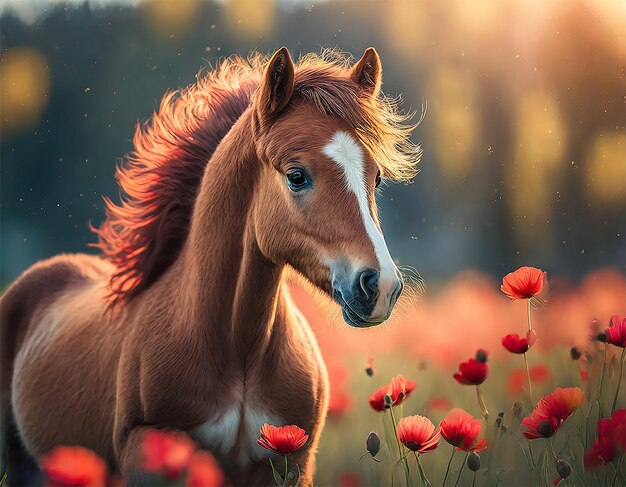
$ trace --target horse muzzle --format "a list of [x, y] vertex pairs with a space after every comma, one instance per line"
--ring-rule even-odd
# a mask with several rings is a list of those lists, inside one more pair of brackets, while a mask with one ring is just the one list
[[379, 325], [388, 319], [403, 288], [403, 281], [398, 273], [383, 283], [378, 269], [367, 268], [359, 271], [348, 279], [337, 276], [333, 277], [332, 283], [333, 289], [332, 294], [333, 298], [341, 307], [344, 320], [350, 326], [361, 328], [365, 328]]

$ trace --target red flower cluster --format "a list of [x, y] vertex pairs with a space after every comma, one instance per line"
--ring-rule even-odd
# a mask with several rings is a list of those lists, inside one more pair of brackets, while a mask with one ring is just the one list
[[440, 440], [441, 434], [440, 429], [435, 427], [433, 423], [428, 418], [418, 415], [401, 418], [397, 426], [397, 437], [407, 448], [415, 452], [422, 453], [431, 452], [437, 448]]
[[385, 395], [390, 397], [392, 406], [396, 406], [402, 403], [416, 387], [416, 383], [413, 381], [405, 379], [402, 375], [397, 375], [392, 379], [391, 383], [384, 386], [375, 391], [369, 398], [369, 402], [372, 408], [377, 411], [384, 411], [386, 407], [385, 400]]
[[107, 474], [107, 470], [105, 462], [94, 452], [85, 448], [76, 446], [71, 447], [63, 446], [58, 446], [42, 458], [41, 467], [45, 475], [45, 486], [50, 487], [100, 487], [105, 485]]
[[584, 453], [584, 460], [585, 468], [592, 471], [602, 465], [606, 465], [620, 454], [626, 453], [626, 409], [621, 409], [615, 411], [610, 419], [598, 419], [598, 436], [594, 441], [590, 448]]
[[613, 315], [610, 321], [610, 326], [606, 329], [605, 333], [607, 342], [621, 348], [626, 348], [626, 318], [621, 318], [617, 315]]
[[502, 338], [502, 344], [509, 352], [517, 354], [523, 354], [527, 352], [530, 348], [529, 342], [527, 338], [520, 338], [519, 334], [515, 333], [510, 334]]
[[467, 362], [460, 363], [459, 368], [459, 373], [455, 373], [453, 376], [455, 380], [461, 384], [466, 385], [479, 385], [483, 383], [487, 376], [488, 372], [488, 367], [486, 362], [480, 361], [474, 358], [470, 358]]
[[523, 419], [522, 423], [528, 429], [522, 433], [528, 439], [532, 439], [544, 437], [550, 437], [554, 435], [562, 424], [574, 411], [578, 407], [584, 402], [584, 393], [579, 387], [573, 388], [557, 388], [550, 394], [543, 397], [539, 402], [530, 416]]
[[481, 420], [472, 418], [474, 417], [461, 408], [454, 408], [448, 414], [445, 419], [441, 421], [440, 425], [441, 435], [448, 443], [460, 450], [478, 452], [485, 450], [487, 446], [485, 438], [479, 438], [482, 428]]
[[142, 447], [144, 458], [143, 467], [145, 471], [162, 475], [171, 480], [179, 478], [186, 469], [192, 455], [196, 449], [195, 443], [186, 435], [180, 433], [153, 429], [145, 433], [142, 443]]
[[264, 448], [284, 456], [288, 455], [297, 451], [305, 445], [309, 437], [304, 430], [295, 425], [289, 425], [278, 427], [273, 425], [265, 424], [260, 428], [260, 437], [257, 443]]
[[543, 291], [544, 284], [547, 274], [539, 269], [532, 267], [521, 267], [515, 271], [506, 275], [503, 279], [501, 289], [510, 299], [530, 299], [539, 294]]
[[146, 432], [142, 441], [142, 449], [144, 457], [143, 467], [145, 471], [164, 476], [171, 480], [179, 479], [186, 470], [187, 472], [186, 486], [191, 487], [216, 487], [222, 485], [224, 481], [224, 476], [216, 461], [209, 452], [197, 450], [197, 445], [186, 435], [180, 432], [166, 431], [153, 429]]
[[186, 487], [214, 487], [221, 486], [224, 482], [224, 476], [215, 459], [208, 451], [196, 451], [189, 460]]

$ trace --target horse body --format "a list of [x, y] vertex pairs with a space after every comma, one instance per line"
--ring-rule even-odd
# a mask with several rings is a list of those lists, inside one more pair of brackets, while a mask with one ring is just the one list
[[[141, 441], [146, 428], [172, 428], [186, 431], [218, 458], [231, 482], [237, 485], [264, 485], [272, 480], [265, 450], [255, 443], [262, 423], [299, 425], [311, 436], [308, 445], [290, 458], [300, 466], [303, 485], [312, 485], [314, 457], [327, 406], [327, 374], [310, 327], [291, 302], [285, 282], [287, 264], [341, 303], [346, 321], [354, 326], [371, 326], [387, 318], [399, 292], [397, 272], [388, 255], [374, 212], [373, 183], [377, 166], [366, 147], [361, 148], [347, 108], [334, 113], [341, 100], [318, 100], [328, 89], [305, 93], [315, 82], [313, 66], [303, 66], [300, 73], [302, 99], [294, 97], [294, 67], [285, 49], [276, 53], [252, 90], [249, 82], [238, 92], [238, 110], [212, 116], [220, 136], [201, 151], [198, 160], [207, 157], [193, 188], [193, 207], [187, 210], [188, 228], [173, 240], [158, 220], [149, 245], [118, 251], [131, 225], [113, 225], [101, 233], [105, 245], [118, 245], [110, 255], [124, 255], [129, 262], [145, 254], [153, 280], [145, 286], [135, 268], [125, 275], [119, 262], [86, 255], [60, 256], [35, 265], [14, 283], [2, 298], [2, 391], [5, 411], [9, 397], [20, 434], [29, 452], [38, 458], [58, 444], [79, 444], [95, 450], [132, 482], [140, 482]], [[331, 76], [346, 92], [342, 102], [347, 106], [361, 95], [368, 104], [379, 93], [380, 71], [378, 57], [371, 49], [351, 72], [332, 65], [320, 78]], [[145, 251], [162, 245], [155, 237], [177, 248], [165, 255], [167, 266]], [[180, 205], [163, 202], [158, 215], [180, 213]], [[140, 229], [154, 222], [154, 206], [146, 205], [152, 213], [136, 220]], [[193, 134], [172, 140], [176, 147], [195, 140]], [[126, 189], [143, 191], [142, 182], [129, 179]], [[331, 218], [337, 206], [344, 209], [341, 225]], [[316, 183], [293, 187], [312, 173]], [[375, 130], [364, 121], [361, 130]], [[242, 104], [242, 92], [250, 99]], [[169, 227], [180, 230], [179, 221]]]

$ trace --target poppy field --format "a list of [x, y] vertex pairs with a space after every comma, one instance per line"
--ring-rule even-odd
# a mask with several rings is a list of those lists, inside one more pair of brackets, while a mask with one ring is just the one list
[[[292, 295], [311, 321], [326, 360], [331, 386], [328, 415], [318, 453], [315, 485], [359, 486], [590, 485], [620, 486], [626, 484], [626, 387], [623, 383], [626, 348], [626, 318], [622, 318], [626, 282], [621, 274], [607, 269], [588, 276], [576, 287], [533, 267], [523, 267], [505, 276], [500, 286], [479, 274], [464, 274], [433, 292], [415, 293], [390, 323], [379, 329], [361, 330], [343, 328], [334, 310], [294, 283]], [[219, 486], [229, 484], [214, 458], [182, 433], [154, 430], [144, 438], [144, 467], [153, 485]], [[103, 461], [91, 452], [77, 447], [59, 447], [41, 462], [46, 485], [124, 485], [124, 480], [108, 473]], [[259, 446], [274, 453], [268, 465], [277, 486], [298, 485], [298, 466], [289, 456], [307, 444], [308, 433], [296, 425], [265, 425], [259, 432]]]

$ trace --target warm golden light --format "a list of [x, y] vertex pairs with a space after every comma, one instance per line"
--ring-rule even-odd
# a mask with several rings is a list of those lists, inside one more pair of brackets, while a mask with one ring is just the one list
[[3, 132], [14, 133], [33, 128], [39, 120], [47, 104], [47, 99], [49, 88], [50, 78], [46, 59], [37, 51], [31, 48], [18, 47], [6, 51], [0, 59], [0, 70], [2, 74], [0, 78], [0, 107], [1, 115], [0, 126]]
[[270, 33], [274, 24], [275, 8], [273, 0], [231, 0], [225, 4], [225, 14], [231, 26], [238, 35], [245, 37], [260, 37]]
[[472, 166], [478, 136], [479, 124], [476, 113], [475, 90], [473, 80], [463, 72], [452, 68], [445, 68], [436, 72], [429, 85], [428, 99], [430, 104], [430, 116], [432, 120], [435, 149], [437, 159], [446, 178], [459, 180], [467, 176]]
[[626, 186], [626, 134], [620, 131], [597, 137], [589, 151], [586, 162], [586, 188], [588, 199], [607, 203], [624, 205]]
[[549, 233], [551, 213], [551, 203], [558, 191], [564, 189], [556, 186], [564, 169], [563, 158], [567, 145], [567, 137], [566, 128], [556, 101], [548, 92], [536, 91], [523, 96], [519, 101], [517, 109], [514, 159], [506, 168], [506, 191], [517, 242], [526, 246], [536, 246], [542, 243], [534, 237], [539, 232]]
[[175, 1], [165, 0], [149, 0], [141, 4], [144, 20], [150, 29], [157, 35], [161, 37], [169, 37], [178, 35], [186, 31], [196, 12], [199, 6], [199, 0], [179, 0]]

